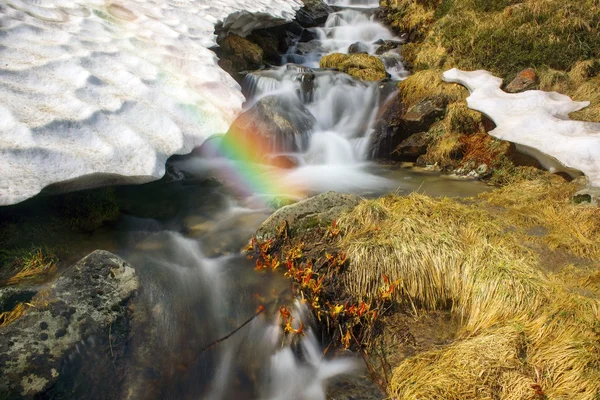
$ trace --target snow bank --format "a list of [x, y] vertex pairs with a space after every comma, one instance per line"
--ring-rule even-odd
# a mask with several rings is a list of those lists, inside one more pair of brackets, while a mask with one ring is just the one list
[[164, 173], [165, 160], [171, 155], [187, 153], [211, 134], [225, 132], [241, 110], [243, 97], [236, 82], [217, 66], [217, 58], [208, 48], [215, 45], [214, 25], [222, 22], [224, 28], [242, 35], [256, 28], [279, 24], [294, 17], [302, 2], [297, 0], [124, 0], [115, 2], [100, 0], [0, 0], [0, 205], [13, 204], [35, 195], [48, 184], [77, 180], [74, 187], [90, 186], [116, 182], [142, 183], [160, 178]]
[[580, 171], [586, 175], [591, 186], [600, 188], [600, 123], [577, 121], [569, 119], [569, 113], [588, 107], [589, 102], [574, 102], [567, 96], [554, 92], [547, 92], [536, 90], [513, 94], [506, 93], [500, 89], [502, 80], [483, 70], [468, 72], [452, 69], [443, 73], [443, 79], [447, 82], [453, 82], [461, 84], [468, 88], [471, 93], [467, 100], [469, 108], [482, 112], [494, 121], [497, 127], [488, 133], [497, 138], [515, 143], [520, 151], [536, 157], [544, 167], [552, 172], [563, 171], [573, 175]]

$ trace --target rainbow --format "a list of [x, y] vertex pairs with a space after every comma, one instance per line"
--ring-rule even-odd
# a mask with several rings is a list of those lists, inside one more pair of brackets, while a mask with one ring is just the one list
[[219, 155], [229, 160], [218, 174], [234, 184], [236, 188], [246, 195], [256, 194], [270, 198], [279, 196], [295, 198], [303, 198], [309, 192], [307, 188], [289, 178], [291, 165], [282, 166], [273, 161], [278, 157], [273, 152], [273, 144], [267, 138], [271, 136], [264, 132], [260, 133], [232, 128], [226, 136], [215, 144], [208, 140], [205, 145], [211, 153]]

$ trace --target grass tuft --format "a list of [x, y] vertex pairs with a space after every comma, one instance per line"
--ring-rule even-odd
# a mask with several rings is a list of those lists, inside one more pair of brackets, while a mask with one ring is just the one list
[[346, 292], [368, 300], [376, 295], [378, 279], [382, 274], [399, 283], [394, 295], [396, 304], [409, 309], [417, 315], [437, 310], [450, 310], [461, 322], [458, 338], [453, 344], [406, 359], [394, 369], [388, 394], [401, 399], [425, 398], [438, 399], [532, 399], [545, 398], [596, 399], [600, 392], [600, 235], [600, 208], [577, 205], [571, 201], [571, 195], [579, 188], [559, 177], [544, 174], [531, 180], [523, 179], [472, 200], [436, 199], [415, 193], [407, 197], [389, 196], [363, 202], [338, 220], [341, 231], [338, 247], [348, 255], [348, 269], [340, 278]]

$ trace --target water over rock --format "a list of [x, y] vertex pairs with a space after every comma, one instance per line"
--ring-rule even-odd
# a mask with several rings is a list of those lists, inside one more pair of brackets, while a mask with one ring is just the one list
[[[68, 397], [73, 398], [93, 397], [100, 391], [106, 391], [108, 386], [117, 391], [122, 382], [119, 372], [112, 365], [124, 354], [129, 330], [129, 317], [128, 304], [138, 287], [138, 280], [133, 268], [117, 256], [105, 251], [97, 250], [68, 269], [48, 287], [43, 288], [27, 303], [31, 305], [21, 317], [9, 325], [0, 329], [3, 339], [0, 343], [0, 397], [14, 398], [38, 396], [54, 398]], [[90, 348], [94, 348], [91, 358], [86, 358], [85, 354]], [[110, 398], [108, 391], [105, 397]]]
[[[316, 119], [308, 110], [297, 97], [266, 96], [255, 103], [251, 108], [240, 115], [234, 122], [224, 138], [226, 150], [234, 148], [244, 152], [248, 151], [253, 152], [253, 156], [259, 157], [274, 152], [284, 152], [304, 150], [308, 144], [308, 137], [316, 123]], [[229, 154], [234, 157], [240, 156], [235, 154]]]

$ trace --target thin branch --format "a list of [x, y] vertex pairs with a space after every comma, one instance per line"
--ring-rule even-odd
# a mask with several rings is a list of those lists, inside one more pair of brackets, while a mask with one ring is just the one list
[[200, 350], [200, 354], [201, 353], [214, 347], [220, 343], [226, 340], [232, 336], [253, 320], [265, 310], [265, 307], [262, 305], [260, 305], [257, 310], [255, 314], [235, 329], [225, 336], [211, 343]]

